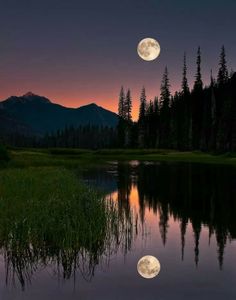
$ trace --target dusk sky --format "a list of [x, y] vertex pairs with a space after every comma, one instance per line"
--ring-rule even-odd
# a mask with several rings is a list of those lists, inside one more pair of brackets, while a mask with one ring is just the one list
[[[183, 53], [187, 51], [188, 77], [191, 85], [194, 78], [197, 46], [202, 46], [202, 70], [205, 83], [209, 83], [210, 71], [217, 72], [220, 48], [224, 43], [226, 50], [229, 70], [236, 69], [236, 36], [235, 32], [236, 24], [236, 0], [200, 0], [196, 1], [182, 0], [131, 0], [127, 1], [99, 0], [1, 0], [0, 19], [0, 99], [3, 100], [12, 95], [22, 95], [29, 91], [45, 96], [57, 103], [71, 107], [76, 107], [93, 102], [106, 108], [116, 112], [119, 92], [121, 85], [131, 89], [134, 106], [133, 117], [137, 117], [140, 90], [142, 86], [146, 87], [148, 100], [159, 94], [160, 83], [164, 68], [167, 64], [173, 92], [179, 89], [181, 80]], [[146, 62], [140, 59], [136, 50], [138, 42], [145, 37], [152, 37], [158, 40], [161, 46], [161, 56], [153, 62]]]

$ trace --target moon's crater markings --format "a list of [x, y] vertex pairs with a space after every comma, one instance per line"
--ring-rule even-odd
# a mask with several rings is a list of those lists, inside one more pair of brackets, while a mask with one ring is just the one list
[[143, 60], [150, 61], [155, 60], [160, 54], [160, 45], [155, 39], [151, 38], [145, 38], [139, 42], [137, 49], [138, 54]]
[[147, 279], [150, 279], [155, 277], [159, 274], [160, 270], [160, 263], [158, 259], [156, 257], [148, 255], [143, 257], [138, 261], [137, 268], [139, 274], [143, 277]]

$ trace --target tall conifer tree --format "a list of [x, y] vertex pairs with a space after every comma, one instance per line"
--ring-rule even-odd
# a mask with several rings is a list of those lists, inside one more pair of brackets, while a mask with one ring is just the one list
[[133, 121], [132, 120], [132, 114], [131, 116], [132, 108], [132, 101], [130, 89], [128, 89], [125, 100], [125, 119], [129, 122]]
[[202, 48], [198, 47], [197, 56], [197, 71], [195, 76], [194, 89], [195, 90], [199, 90], [201, 91], [203, 87], [202, 77], [201, 72], [201, 60], [202, 62], [201, 55], [201, 49]]
[[161, 105], [160, 110], [160, 145], [165, 148], [168, 148], [170, 145], [170, 96], [171, 98], [170, 90], [170, 86], [167, 67], [166, 66], [163, 76], [161, 85], [160, 104]]
[[123, 86], [122, 85], [120, 92], [119, 99], [118, 110], [118, 114], [120, 118], [124, 119], [125, 117], [125, 95]]
[[145, 88], [143, 86], [141, 93], [140, 100], [139, 115], [139, 120], [138, 118], [139, 123], [142, 122], [144, 122], [146, 114], [147, 105], [146, 94]]
[[192, 123], [192, 147], [195, 149], [199, 149], [202, 131], [203, 108], [203, 85], [201, 71], [201, 50], [199, 46], [197, 53], [197, 62], [196, 60], [197, 67], [197, 71], [195, 77], [194, 87], [193, 90], [191, 107]]
[[217, 80], [219, 86], [221, 86], [225, 84], [228, 81], [229, 77], [228, 73], [226, 57], [225, 48], [226, 47], [222, 46], [220, 57], [219, 66], [219, 68]]
[[189, 89], [187, 77], [187, 68], [186, 57], [186, 53], [184, 53], [183, 69], [183, 74], [182, 83], [181, 88], [182, 86], [182, 93], [185, 95], [189, 93]]

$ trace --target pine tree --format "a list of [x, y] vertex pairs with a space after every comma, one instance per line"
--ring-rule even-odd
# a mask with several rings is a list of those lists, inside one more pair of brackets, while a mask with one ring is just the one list
[[143, 87], [141, 92], [140, 101], [139, 113], [139, 117], [138, 121], [139, 123], [144, 121], [146, 114], [147, 105], [146, 94], [145, 88]]
[[168, 70], [166, 66], [165, 69], [162, 80], [161, 87], [161, 98], [160, 96], [161, 107], [169, 107], [170, 101], [170, 85], [168, 75]]
[[125, 117], [125, 98], [124, 89], [122, 85], [120, 92], [119, 100], [118, 109], [118, 114], [120, 118], [124, 119]]
[[192, 121], [191, 119], [192, 125], [192, 148], [195, 149], [199, 149], [202, 130], [203, 107], [203, 85], [201, 71], [201, 50], [199, 46], [197, 53], [197, 73], [196, 71], [194, 86], [192, 96], [191, 111]]
[[132, 114], [131, 116], [132, 108], [132, 102], [130, 89], [128, 89], [125, 100], [124, 105], [125, 108], [123, 109], [125, 110], [124, 115], [124, 121], [125, 119], [124, 126], [124, 130], [125, 138], [124, 145], [125, 147], [129, 147], [131, 143], [132, 129]]
[[159, 146], [159, 142], [160, 126], [160, 118], [159, 101], [157, 95], [154, 99], [154, 105], [153, 103], [154, 109], [153, 107], [154, 111], [153, 113], [154, 119], [154, 126], [155, 130], [154, 128], [156, 134], [155, 135], [155, 141], [152, 143], [155, 145], [153, 146], [158, 148]]
[[179, 149], [179, 144], [181, 140], [180, 135], [181, 134], [182, 134], [181, 130], [183, 126], [182, 127], [183, 118], [179, 119], [180, 115], [181, 110], [182, 112], [182, 106], [179, 104], [183, 104], [180, 101], [182, 96], [180, 93], [176, 92], [175, 93], [174, 97], [171, 98], [170, 117], [170, 138], [171, 148], [178, 149]]
[[177, 109], [177, 114], [178, 120], [177, 124], [178, 128], [177, 133], [178, 131], [178, 149], [185, 150], [190, 148], [191, 143], [189, 138], [191, 122], [191, 117], [190, 96], [190, 91], [188, 83], [187, 74], [187, 72], [186, 53], [184, 53], [183, 66], [183, 75], [181, 87], [182, 88], [181, 95], [179, 95], [179, 99]]
[[159, 114], [159, 103], [157, 95], [154, 99], [154, 105], [153, 103], [154, 108], [154, 112], [155, 116], [158, 116]]
[[213, 150], [215, 149], [216, 145], [216, 139], [217, 121], [216, 103], [215, 88], [215, 84], [212, 73], [212, 69], [211, 72], [211, 83], [210, 87], [211, 91], [211, 132], [210, 145], [210, 149]]
[[216, 146], [218, 150], [223, 151], [225, 150], [227, 141], [228, 140], [227, 136], [228, 132], [228, 118], [230, 114], [231, 106], [230, 102], [226, 88], [226, 85], [229, 80], [229, 77], [227, 67], [225, 49], [223, 45], [221, 51], [220, 55], [219, 68], [217, 79], [217, 82], [218, 88], [216, 91], [216, 103], [217, 125], [217, 129]]
[[194, 90], [202, 90], [203, 86], [201, 71], [201, 49], [202, 48], [198, 47], [197, 56], [197, 72], [195, 76]]
[[184, 58], [183, 73], [182, 86], [181, 84], [182, 90], [182, 92], [184, 95], [189, 94], [189, 89], [187, 77], [187, 70], [186, 57], [186, 53], [184, 53]]
[[219, 67], [220, 66], [218, 73], [217, 81], [219, 86], [221, 86], [225, 84], [228, 80], [229, 78], [226, 59], [225, 47], [223, 45], [222, 47], [220, 57]]
[[161, 86], [160, 102], [161, 106], [160, 111], [160, 143], [161, 147], [168, 148], [170, 145], [170, 96], [171, 98], [170, 89], [170, 85], [168, 75], [168, 70], [166, 66], [163, 76]]
[[120, 91], [118, 109], [118, 115], [119, 117], [117, 129], [118, 129], [118, 144], [120, 147], [124, 147], [125, 143], [125, 121], [126, 123], [125, 118], [126, 114], [125, 109], [125, 95], [123, 86], [122, 86]]
[[132, 108], [132, 102], [130, 89], [128, 89], [126, 96], [124, 105], [125, 109], [125, 120], [126, 120], [130, 123], [132, 120], [132, 114], [131, 116]]
[[146, 134], [146, 124], [147, 118], [146, 120], [147, 107], [146, 92], [144, 87], [143, 86], [141, 93], [140, 100], [139, 115], [138, 124], [139, 128], [138, 141], [138, 146], [142, 148], [146, 146], [145, 144]]

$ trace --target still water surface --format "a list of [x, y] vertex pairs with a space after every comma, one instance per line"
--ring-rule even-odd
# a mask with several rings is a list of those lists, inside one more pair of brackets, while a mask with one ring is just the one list
[[[90, 168], [83, 172], [83, 178], [87, 184], [98, 187], [105, 193], [108, 200], [112, 199], [120, 213], [123, 231], [122, 238], [113, 243], [113, 248], [97, 259], [94, 265], [77, 269], [66, 280], [60, 275], [60, 269], [54, 264], [32, 271], [29, 275], [28, 281], [23, 292], [17, 278], [12, 282], [6, 283], [6, 276], [3, 254], [0, 260], [0, 298], [5, 300], [24, 299], [42, 299], [46, 300], [53, 299], [109, 300], [128, 299], [140, 300], [199, 299], [223, 299], [232, 300], [236, 299], [236, 168], [229, 166], [224, 166], [178, 163], [157, 163], [132, 161], [124, 163], [111, 162], [103, 166]], [[149, 280], [141, 278], [136, 269], [138, 260], [145, 255], [155, 255], [161, 263], [161, 272], [156, 278]]]

